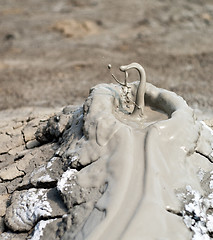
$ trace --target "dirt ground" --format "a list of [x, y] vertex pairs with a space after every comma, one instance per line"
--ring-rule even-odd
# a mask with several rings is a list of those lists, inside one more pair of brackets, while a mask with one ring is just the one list
[[[202, 110], [201, 116], [208, 114], [213, 118], [213, 0], [107, 0], [19, 0], [0, 0], [0, 136], [1, 143], [0, 156], [0, 238], [4, 235], [6, 239], [26, 239], [32, 230], [24, 229], [25, 233], [10, 233], [9, 228], [16, 232], [16, 224], [4, 228], [7, 220], [13, 222], [13, 211], [7, 216], [8, 200], [14, 194], [14, 201], [16, 205], [16, 195], [34, 187], [47, 189], [56, 188], [58, 179], [63, 173], [64, 169], [57, 166], [69, 167], [71, 155], [67, 155], [67, 163], [57, 151], [58, 142], [50, 142], [43, 145], [34, 138], [40, 124], [49, 123], [49, 117], [53, 116], [51, 121], [54, 131], [60, 129], [59, 133], [52, 135], [52, 128], [46, 127], [48, 136], [52, 136], [51, 140], [60, 137], [71, 118], [65, 115], [74, 107], [68, 107], [63, 110], [63, 114], [54, 116], [53, 112], [58, 112], [63, 106], [82, 104], [89, 93], [90, 88], [97, 84], [114, 82], [107, 67], [110, 63], [114, 74], [121, 82], [124, 75], [118, 70], [119, 66], [137, 62], [143, 65], [147, 74], [147, 81], [159, 87], [174, 91], [185, 99], [191, 107]], [[36, 182], [31, 181], [31, 174], [41, 168], [52, 159], [52, 156], [57, 156], [55, 177], [40, 183], [40, 175], [35, 175]], [[130, 71], [129, 78], [131, 82], [138, 79], [137, 71]], [[69, 142], [69, 149], [65, 142], [63, 151], [76, 147], [78, 143], [75, 139], [73, 145]], [[49, 217], [57, 216], [59, 223], [64, 215], [64, 211]], [[82, 123], [76, 114], [76, 126]], [[58, 234], [58, 230], [51, 230], [52, 235]], [[72, 221], [67, 219], [67, 230]], [[209, 121], [208, 126], [213, 127], [213, 120]], [[37, 222], [38, 218], [32, 224], [32, 228]], [[56, 201], [62, 201], [58, 196]], [[72, 138], [68, 134], [66, 139]]]
[[[8, 0], [0, 0], [0, 110], [27, 106], [54, 107], [63, 106], [69, 104], [81, 104], [88, 95], [89, 89], [96, 84], [114, 82], [107, 68], [109, 62], [112, 66], [112, 71], [120, 80], [124, 76], [119, 72], [118, 67], [133, 62], [137, 62], [143, 65], [147, 74], [147, 81], [164, 88], [174, 91], [184, 97], [190, 106], [212, 111], [213, 101], [212, 95], [213, 87], [213, 0], [133, 0], [129, 1], [125, 0], [86, 0], [24, 0], [20, 1]], [[133, 81], [138, 77], [133, 71], [129, 78]]]

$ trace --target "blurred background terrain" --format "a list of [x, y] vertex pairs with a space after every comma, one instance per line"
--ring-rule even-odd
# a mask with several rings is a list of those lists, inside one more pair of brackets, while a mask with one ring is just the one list
[[[90, 88], [96, 84], [114, 82], [107, 68], [109, 62], [112, 66], [112, 72], [121, 80], [124, 76], [119, 72], [118, 67], [133, 62], [137, 62], [143, 65], [147, 74], [147, 81], [159, 87], [174, 91], [185, 99], [190, 106], [212, 112], [213, 103], [213, 0], [207, 0], [115, 0], [36, 0], [0, 0], [0, 110], [6, 109], [31, 106], [42, 107], [56, 107], [71, 104], [81, 104], [88, 95]], [[129, 77], [131, 81], [137, 80], [137, 76], [133, 70]]]

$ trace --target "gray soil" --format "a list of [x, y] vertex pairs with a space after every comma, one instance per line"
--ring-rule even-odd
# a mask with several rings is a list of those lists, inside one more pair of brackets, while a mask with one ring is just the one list
[[[0, 0], [0, 109], [15, 108], [26, 106], [55, 107], [70, 104], [82, 104], [90, 88], [99, 83], [110, 83], [112, 79], [107, 69], [107, 65], [111, 62], [113, 71], [120, 79], [124, 76], [117, 72], [117, 67], [132, 62], [138, 62], [144, 66], [148, 77], [147, 81], [159, 87], [174, 91], [185, 99], [190, 106], [211, 110], [213, 105], [212, 91], [213, 83], [212, 79], [213, 73], [213, 48], [212, 44], [213, 28], [213, 4], [211, 0], [182, 0], [178, 1], [168, 0], [130, 0], [105, 1], [91, 0], [86, 1], [80, 0], [41, 0], [36, 1], [30, 0], [15, 1], [11, 0]], [[133, 72], [129, 79], [134, 80], [137, 76]]]
[[[206, 116], [199, 115], [204, 120], [209, 113], [213, 117], [212, 81], [213, 71], [213, 49], [212, 45], [213, 29], [213, 2], [209, 0], [149, 0], [119, 0], [115, 1], [81, 0], [36, 0], [24, 0], [20, 1], [0, 0], [0, 154], [0, 239], [80, 239], [88, 236], [95, 226], [105, 218], [105, 210], [97, 207], [100, 199], [105, 195], [107, 184], [111, 181], [109, 177], [110, 169], [106, 170], [108, 155], [113, 154], [113, 146], [127, 145], [124, 149], [128, 149], [126, 134], [127, 129], [133, 128], [127, 118], [127, 124], [119, 114], [112, 116], [110, 107], [112, 93], [101, 96], [103, 90], [99, 85], [100, 94], [88, 96], [90, 88], [100, 83], [111, 83], [113, 80], [107, 67], [110, 62], [112, 66], [111, 70], [121, 82], [125, 75], [118, 70], [119, 66], [135, 62], [142, 64], [146, 71], [147, 81], [158, 87], [173, 91], [184, 98], [191, 107], [201, 110]], [[211, 195], [209, 188], [212, 177], [212, 147], [213, 133], [204, 125], [194, 119], [193, 111], [189, 110], [189, 118], [184, 121], [183, 113], [170, 131], [179, 130], [181, 142], [176, 143], [186, 147], [188, 152], [184, 153], [194, 163], [181, 169], [171, 162], [172, 166], [190, 173], [180, 173], [188, 180], [202, 165], [202, 191], [209, 193], [196, 203], [195, 207]], [[174, 206], [174, 202], [179, 200], [175, 197], [166, 212], [163, 202], [163, 214], [179, 222], [168, 221], [176, 229], [186, 229], [179, 232], [188, 238], [199, 233], [199, 226], [195, 230], [189, 226], [194, 226], [195, 217], [193, 208], [185, 212]], [[208, 221], [209, 212], [205, 209], [207, 235], [212, 236], [212, 220]], [[129, 71], [129, 81], [139, 80], [137, 71]], [[139, 138], [138, 131], [133, 132], [130, 139], [135, 141]], [[180, 189], [193, 196], [197, 194], [193, 189]], [[172, 138], [167, 137], [165, 146], [173, 146]], [[130, 125], [117, 133], [115, 129], [124, 124]], [[206, 120], [207, 125], [213, 128], [213, 120]], [[138, 166], [130, 161], [125, 150], [126, 162]], [[169, 107], [158, 99], [157, 104], [162, 104], [162, 108]], [[118, 178], [121, 178], [120, 169], [112, 167], [113, 171], [118, 170]], [[123, 155], [122, 147], [115, 153]], [[110, 91], [107, 84], [103, 93]], [[179, 171], [174, 171], [173, 178], [178, 182], [175, 174]], [[180, 216], [182, 216], [188, 228], [186, 228]], [[143, 130], [140, 139], [145, 139]], [[152, 142], [159, 138], [153, 135]], [[114, 159], [124, 159], [115, 155]], [[129, 166], [121, 162], [121, 167]], [[87, 219], [95, 225], [87, 224]], [[196, 220], [198, 226], [202, 219]], [[121, 137], [118, 145], [117, 136]], [[175, 156], [181, 157], [178, 151]], [[148, 149], [144, 141], [144, 149]], [[180, 151], [181, 146], [174, 149]], [[84, 103], [84, 108], [78, 106]], [[193, 144], [193, 149], [187, 146]], [[190, 204], [191, 198], [185, 204]], [[173, 183], [169, 179], [168, 184]], [[130, 154], [130, 158], [135, 156]]]

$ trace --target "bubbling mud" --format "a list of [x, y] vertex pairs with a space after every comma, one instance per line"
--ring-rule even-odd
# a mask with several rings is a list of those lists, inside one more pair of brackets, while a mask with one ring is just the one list
[[[212, 148], [213, 136], [203, 128], [201, 123], [197, 121], [193, 111], [182, 98], [171, 92], [157, 88], [147, 82], [144, 93], [139, 91], [141, 82], [132, 83], [129, 89], [129, 96], [123, 93], [124, 87], [128, 86], [126, 82], [120, 86], [114, 84], [108, 85], [101, 84], [92, 89], [89, 97], [84, 105], [84, 131], [87, 141], [79, 154], [79, 161], [87, 165], [94, 161], [101, 165], [101, 173], [95, 176], [96, 187], [105, 185], [105, 191], [96, 203], [80, 231], [76, 234], [75, 239], [107, 239], [172, 239], [175, 233], [175, 239], [191, 239], [191, 233], [185, 226], [178, 214], [181, 210], [181, 204], [176, 195], [177, 189], [184, 189], [186, 184], [202, 191], [199, 180], [195, 177], [199, 166], [208, 170], [212, 167], [209, 160], [212, 160]], [[83, 186], [91, 188], [94, 184], [93, 180], [88, 181], [88, 175], [84, 175], [78, 179]], [[138, 98], [138, 94], [144, 95], [145, 108], [142, 99]]]
[[114, 113], [116, 118], [121, 122], [136, 129], [142, 129], [147, 127], [152, 124], [157, 123], [155, 122], [160, 121], [168, 119], [168, 117], [166, 113], [158, 111], [156, 109], [146, 106], [144, 108], [144, 114], [142, 118], [136, 119], [132, 118], [132, 116], [122, 112], [117, 112], [117, 111]]
[[[120, 68], [125, 74], [124, 82], [114, 79], [120, 84], [100, 84], [91, 89], [90, 94], [84, 103], [83, 107], [75, 108], [66, 107], [62, 113], [49, 119], [45, 126], [43, 122], [36, 132], [36, 138], [40, 145], [55, 140], [55, 153], [51, 158], [46, 160], [31, 173], [26, 175], [13, 194], [11, 203], [4, 216], [6, 226], [13, 231], [20, 232], [34, 228], [30, 239], [36, 239], [38, 235], [40, 240], [50, 239], [77, 240], [115, 240], [144, 239], [148, 240], [159, 239], [179, 239], [184, 240], [211, 239], [212, 234], [213, 182], [212, 164], [213, 160], [213, 131], [203, 122], [198, 121], [194, 112], [181, 97], [172, 92], [158, 88], [149, 83], [145, 83], [145, 70], [138, 64], [134, 63]], [[129, 68], [137, 68], [140, 78], [139, 82], [127, 83]], [[35, 205], [27, 203], [30, 198], [41, 199], [36, 216]], [[40, 192], [44, 193], [45, 200], [40, 197]], [[48, 211], [41, 210], [48, 206]], [[46, 185], [52, 189], [45, 189]], [[42, 186], [43, 190], [38, 189]]]

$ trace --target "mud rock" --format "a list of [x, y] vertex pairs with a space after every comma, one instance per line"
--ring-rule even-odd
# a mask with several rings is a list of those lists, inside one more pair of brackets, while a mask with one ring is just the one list
[[[20, 160], [16, 160], [17, 164], [19, 162], [24, 163], [24, 162], [26, 163], [25, 169], [27, 173], [31, 173], [35, 168], [47, 163], [50, 158], [54, 155], [54, 145], [52, 144], [47, 144], [42, 146], [34, 148], [29, 151], [23, 153], [23, 155], [21, 154], [16, 156], [18, 159], [21, 158]], [[20, 166], [23, 171], [22, 165], [23, 164], [19, 164], [19, 168]], [[27, 162], [28, 163], [30, 164], [27, 165]]]
[[20, 145], [20, 146], [13, 148], [8, 151], [8, 155], [9, 154], [13, 156], [18, 152], [23, 151], [25, 149], [25, 145]]
[[206, 156], [209, 160], [213, 162], [213, 142], [212, 144], [211, 140], [213, 136], [213, 131], [205, 122], [201, 121], [202, 126], [201, 127], [200, 133], [200, 137], [199, 137], [197, 145], [196, 150], [198, 153], [201, 153]]
[[22, 176], [20, 177], [18, 177], [14, 179], [11, 181], [9, 181], [5, 183], [6, 189], [9, 194], [12, 194], [19, 186], [22, 182], [22, 178], [23, 180]]
[[39, 221], [36, 225], [32, 234], [29, 238], [29, 240], [37, 240], [56, 239], [54, 240], [59, 239], [57, 235], [57, 231], [59, 226], [61, 222], [61, 220], [56, 218], [57, 219], [43, 220]]
[[22, 240], [27, 239], [27, 234], [23, 233], [19, 234], [10, 232], [5, 232], [1, 234], [0, 235], [0, 239], [7, 240]]
[[23, 142], [24, 142], [21, 134], [13, 135], [14, 134], [3, 133], [5, 134], [0, 134], [0, 136], [2, 144], [0, 149], [0, 153], [6, 153], [10, 151], [10, 150], [20, 146], [23, 146]]
[[15, 165], [17, 164], [13, 164], [10, 166], [6, 167], [0, 171], [0, 178], [3, 180], [12, 180], [20, 176], [23, 176], [24, 174], [24, 172], [18, 170], [17, 166]]
[[64, 169], [64, 165], [65, 165], [62, 159], [63, 158], [57, 157], [55, 157], [55, 156], [51, 158], [46, 165], [47, 173], [49, 173], [49, 174], [52, 179], [56, 179], [58, 181], [61, 177], [62, 173], [63, 175]]
[[42, 184], [47, 185], [52, 183], [53, 185], [56, 181], [57, 183], [57, 180], [55, 176], [54, 177], [50, 176], [52, 175], [50, 171], [44, 166], [42, 166], [34, 170], [31, 174], [29, 178], [29, 182], [34, 186], [38, 186]]
[[6, 189], [7, 184], [5, 183], [0, 183], [0, 194], [4, 194], [7, 193], [7, 187]]
[[36, 132], [39, 121], [39, 119], [34, 119], [36, 120], [32, 120], [28, 122], [27, 122], [26, 126], [23, 128], [22, 132], [25, 142], [27, 142], [31, 140], [35, 139], [35, 132]]
[[1, 216], [0, 219], [0, 237], [2, 232], [3, 233], [5, 229], [4, 220]]
[[11, 164], [5, 167], [0, 170], [0, 178], [3, 180], [12, 180], [18, 177], [23, 176], [28, 172], [33, 171], [34, 167], [36, 167], [36, 166], [46, 162], [52, 155], [54, 151], [51, 149], [51, 145], [45, 145], [47, 146], [43, 146], [39, 149], [35, 149], [35, 150], [30, 152], [26, 152], [22, 158], [22, 155], [21, 154], [17, 156], [17, 160]]
[[70, 118], [70, 116], [66, 114], [61, 114], [63, 113], [59, 114], [58, 114], [52, 117], [47, 121], [45, 122], [40, 122], [39, 126], [36, 132], [35, 131], [35, 136], [38, 142], [44, 143], [54, 141], [52, 140], [57, 140], [62, 134], [63, 133]]
[[37, 189], [33, 188], [31, 189], [13, 193], [11, 201], [11, 205], [8, 207], [5, 218], [5, 222], [8, 228], [14, 231], [26, 231], [31, 229], [35, 225], [37, 221], [43, 218], [52, 218], [56, 217], [61, 216], [66, 213], [66, 209], [62, 202], [61, 203], [60, 197], [55, 189], [47, 190], [49, 189]]
[[[44, 165], [42, 166], [37, 168], [30, 174], [29, 179], [29, 183], [36, 187], [43, 184], [44, 185], [55, 185], [56, 182], [60, 175], [60, 168], [59, 170], [57, 175], [56, 175], [52, 173], [52, 169], [46, 168], [48, 167]], [[60, 166], [59, 164], [58, 167]]]
[[63, 163], [61, 159], [61, 158], [56, 157], [52, 157], [46, 164], [42, 164], [34, 169], [35, 170], [30, 171], [24, 176], [23, 181], [19, 184], [17, 189], [22, 190], [23, 190], [30, 187], [55, 187], [57, 182], [60, 178], [63, 173]]
[[11, 139], [10, 136], [9, 136], [5, 134], [0, 134], [1, 139], [2, 143], [1, 147], [0, 148], [0, 152], [1, 154], [4, 153], [8, 152], [10, 148]]
[[213, 129], [213, 119], [209, 119], [204, 121], [209, 127]]
[[192, 188], [192, 186], [188, 185], [184, 189], [180, 190], [177, 196], [181, 202], [182, 202], [183, 206], [180, 212], [182, 216], [183, 220], [186, 225], [193, 233], [193, 239], [211, 239], [210, 237], [213, 231], [213, 215], [212, 217], [213, 199], [212, 193], [213, 185], [213, 171], [207, 172], [202, 169], [202, 174], [200, 170], [200, 179], [201, 183], [202, 191]]
[[[104, 174], [101, 170], [101, 164], [99, 164], [103, 161], [99, 160], [101, 161], [87, 167], [78, 172], [74, 169], [69, 169], [65, 172], [63, 174], [57, 184], [57, 189], [60, 191], [64, 201], [69, 209], [76, 205], [79, 205], [86, 202], [87, 203], [91, 203], [92, 206], [102, 195], [101, 190], [101, 188], [104, 183], [101, 181], [95, 183], [96, 179], [98, 179], [98, 176], [102, 175], [104, 178]], [[89, 182], [94, 183], [90, 185]], [[86, 178], [86, 182], [84, 182], [85, 180]]]
[[6, 212], [7, 204], [8, 198], [9, 200], [9, 195], [7, 194], [4, 194], [0, 195], [0, 217], [4, 216]]
[[29, 165], [29, 159], [25, 158], [24, 158], [20, 160], [16, 162], [15, 162], [8, 166], [0, 170], [0, 178], [3, 180], [12, 180], [18, 177], [26, 175], [25, 174], [25, 170]]
[[32, 141], [28, 141], [26, 144], [26, 148], [29, 149], [31, 149], [39, 146], [40, 144], [41, 143], [36, 140], [30, 140]]
[[[79, 153], [80, 152], [82, 147], [82, 143], [84, 142], [83, 131], [83, 111], [82, 107], [80, 107], [74, 111], [72, 117], [69, 122], [67, 126], [67, 128], [63, 135], [62, 135], [60, 143], [60, 147], [57, 152], [57, 155], [61, 157], [63, 160], [66, 167], [70, 167], [78, 169], [78, 168], [82, 168], [83, 165], [80, 158]], [[77, 148], [79, 151], [74, 150]]]
[[7, 153], [0, 156], [0, 169], [2, 169], [7, 166], [14, 162], [14, 156]]
[[[86, 220], [89, 217], [93, 210], [94, 206], [95, 205], [90, 202], [86, 202], [88, 203], [82, 203], [81, 205], [77, 205], [72, 209], [71, 214], [69, 214], [66, 216], [64, 216], [63, 220], [59, 227], [59, 236], [63, 236], [63, 238], [64, 240], [73, 239], [82, 239], [83, 237], [81, 230], [85, 224]], [[101, 214], [99, 214], [100, 218], [99, 219], [100, 221], [104, 218], [105, 214], [106, 213], [101, 212]], [[97, 224], [94, 222], [90, 224]], [[96, 209], [97, 212], [99, 212], [101, 211], [99, 211]]]

